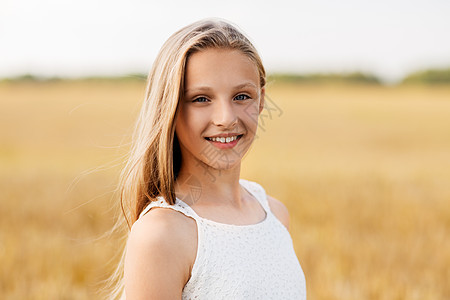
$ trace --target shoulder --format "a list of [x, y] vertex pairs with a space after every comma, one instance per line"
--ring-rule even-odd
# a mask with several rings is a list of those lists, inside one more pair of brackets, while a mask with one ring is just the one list
[[159, 242], [159, 246], [169, 246], [179, 243], [184, 243], [182, 237], [193, 227], [188, 225], [195, 225], [195, 221], [192, 219], [185, 216], [181, 213], [170, 208], [158, 207], [154, 207], [133, 224], [129, 237], [129, 243], [133, 244], [134, 243], [141, 245], [146, 245], [150, 246], [154, 244], [155, 240]]
[[267, 194], [263, 186], [256, 182], [244, 179], [241, 179], [241, 183], [242, 183], [258, 192], [260, 195], [264, 195], [267, 199], [270, 209], [275, 216], [286, 228], [289, 231], [290, 216], [287, 208], [282, 202], [275, 198]]
[[280, 221], [287, 229], [289, 231], [290, 216], [287, 208], [282, 202], [275, 198], [271, 196], [267, 195], [267, 199], [271, 210], [272, 212]]
[[170, 208], [153, 208], [133, 224], [128, 240], [127, 245], [124, 270], [125, 288], [128, 297], [133, 298], [145, 297], [151, 295], [158, 295], [158, 299], [177, 298], [181, 297], [182, 290], [189, 277], [191, 268], [191, 258], [195, 256], [197, 235], [195, 221]]

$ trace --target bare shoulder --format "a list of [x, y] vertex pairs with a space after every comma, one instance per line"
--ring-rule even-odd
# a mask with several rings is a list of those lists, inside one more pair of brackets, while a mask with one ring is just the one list
[[191, 270], [192, 256], [195, 260], [197, 240], [197, 234], [195, 220], [185, 216], [178, 212], [169, 208], [154, 208], [133, 224], [128, 240], [126, 252], [124, 271], [125, 291], [128, 299], [143, 299], [151, 296], [160, 299], [180, 299], [183, 288], [189, 278]]
[[275, 198], [271, 196], [267, 195], [267, 199], [271, 210], [273, 213], [287, 229], [288, 230], [289, 230], [289, 226], [290, 218], [289, 213], [287, 208], [282, 202]]

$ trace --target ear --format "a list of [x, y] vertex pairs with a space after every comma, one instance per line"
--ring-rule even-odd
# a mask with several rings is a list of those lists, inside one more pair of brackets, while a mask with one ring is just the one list
[[260, 114], [264, 108], [265, 100], [265, 87], [264, 87], [261, 89], [260, 96], [259, 113]]

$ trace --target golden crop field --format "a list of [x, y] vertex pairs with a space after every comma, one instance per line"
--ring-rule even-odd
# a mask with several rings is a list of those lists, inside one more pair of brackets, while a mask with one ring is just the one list
[[[241, 177], [261, 183], [269, 194], [284, 202], [290, 211], [291, 223], [290, 229], [296, 251], [306, 276], [308, 299], [450, 299], [450, 87], [397, 86], [391, 87], [325, 84], [296, 85], [273, 82], [267, 90], [273, 110], [266, 111], [254, 144], [244, 160]], [[127, 150], [134, 121], [139, 109], [144, 90], [143, 82], [74, 81], [70, 82], [25, 83], [0, 83], [0, 299], [100, 299], [101, 281], [107, 278], [119, 256], [123, 241], [118, 234], [108, 234], [118, 213], [116, 187], [118, 174]]]

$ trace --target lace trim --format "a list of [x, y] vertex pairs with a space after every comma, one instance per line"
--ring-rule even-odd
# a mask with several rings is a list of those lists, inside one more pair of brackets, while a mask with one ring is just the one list
[[141, 213], [139, 217], [140, 218], [148, 212], [151, 208], [155, 207], [170, 208], [180, 212], [186, 215], [186, 216], [191, 217], [197, 220], [197, 215], [178, 205], [177, 204], [173, 205], [168, 204], [162, 196], [158, 196], [160, 197], [157, 197], [157, 200], [150, 202]]

